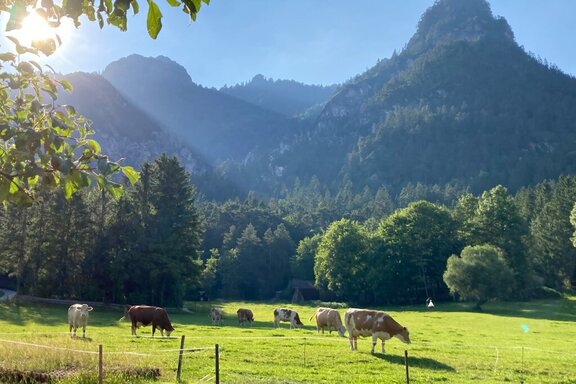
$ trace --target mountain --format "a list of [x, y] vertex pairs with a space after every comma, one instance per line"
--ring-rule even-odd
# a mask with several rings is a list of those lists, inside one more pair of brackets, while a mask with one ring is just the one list
[[259, 74], [255, 76], [249, 82], [229, 87], [227, 86], [220, 88], [220, 92], [230, 95], [258, 106], [265, 109], [277, 112], [286, 116], [293, 116], [305, 114], [309, 109], [326, 102], [337, 91], [338, 85], [323, 86], [317, 85], [307, 85], [291, 80], [278, 80], [268, 79]]
[[220, 164], [227, 161], [242, 162], [257, 154], [277, 145], [283, 137], [290, 134], [295, 125], [291, 120], [278, 113], [266, 110], [242, 100], [225, 94], [214, 89], [205, 88], [194, 83], [184, 68], [170, 59], [161, 56], [154, 58], [132, 55], [109, 64], [102, 75], [125, 97], [160, 122], [163, 128], [181, 140], [214, 164]]
[[100, 142], [105, 152], [112, 160], [123, 159], [123, 163], [139, 167], [143, 162], [152, 160], [158, 157], [163, 153], [176, 154], [188, 170], [197, 174], [204, 174], [210, 167], [204, 159], [190, 147], [180, 142], [165, 132], [160, 124], [148, 114], [123, 97], [106, 79], [99, 75], [79, 72], [67, 75], [63, 77], [72, 84], [74, 90], [70, 93], [60, 91], [58, 100], [59, 104], [73, 104], [77, 112], [88, 118], [92, 122], [95, 133], [94, 137]]
[[368, 186], [374, 189], [384, 186], [397, 193], [408, 183], [440, 184], [451, 183], [469, 186], [476, 192], [500, 183], [514, 189], [565, 173], [576, 173], [576, 79], [566, 75], [529, 55], [515, 42], [513, 32], [505, 19], [493, 17], [489, 4], [484, 0], [439, 0], [425, 12], [418, 25], [417, 31], [400, 53], [378, 63], [373, 67], [342, 86], [326, 105], [309, 131], [288, 145], [289, 149], [273, 157], [273, 168], [282, 169], [283, 183], [288, 178], [306, 180], [315, 176], [323, 183], [337, 189], [350, 182], [356, 191]]
[[[183, 67], [165, 57], [149, 58], [133, 55], [110, 64], [102, 75], [74, 74], [75, 99], [72, 104], [81, 106], [80, 111], [92, 119], [107, 148], [127, 158], [154, 156], [159, 151], [179, 155], [194, 175], [202, 175], [203, 190], [208, 198], [242, 197], [249, 189], [261, 195], [278, 196], [286, 193], [295, 185], [317, 184], [330, 187], [332, 193], [361, 191], [367, 187], [374, 191], [384, 186], [397, 197], [406, 186], [417, 184], [454, 186], [479, 193], [499, 183], [513, 190], [564, 174], [576, 174], [576, 79], [526, 53], [516, 42], [511, 28], [503, 18], [495, 18], [486, 0], [438, 0], [422, 16], [415, 33], [402, 51], [376, 63], [373, 67], [332, 91], [257, 76], [249, 83], [220, 90], [205, 88], [194, 83]], [[304, 119], [286, 117], [302, 109], [295, 102], [317, 102]], [[272, 109], [286, 99], [287, 109]]]

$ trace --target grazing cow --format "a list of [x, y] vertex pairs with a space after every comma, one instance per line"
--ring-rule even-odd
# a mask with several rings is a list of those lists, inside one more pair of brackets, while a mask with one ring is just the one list
[[210, 312], [210, 316], [213, 325], [223, 324], [223, 318], [224, 314], [222, 310], [223, 309], [212, 307], [211, 306]]
[[88, 321], [89, 316], [89, 312], [94, 309], [86, 304], [74, 304], [69, 307], [68, 312], [68, 320], [71, 336], [75, 337], [77, 328], [82, 327], [83, 333], [83, 338], [85, 338], [85, 334], [86, 328]]
[[384, 353], [384, 346], [385, 340], [395, 337], [406, 343], [411, 343], [408, 330], [395, 321], [391, 316], [382, 311], [350, 308], [345, 314], [345, 322], [346, 328], [349, 334], [350, 346], [351, 350], [357, 350], [357, 336], [372, 336], [372, 345], [371, 352], [373, 355], [377, 339], [380, 338], [382, 342], [382, 353]]
[[253, 312], [249, 309], [248, 309], [241, 308], [237, 310], [237, 313], [239, 324], [243, 325], [245, 323], [243, 322], [248, 322], [250, 324], [254, 321], [253, 314]]
[[123, 320], [128, 315], [132, 323], [132, 336], [136, 336], [136, 329], [142, 326], [147, 326], [152, 324], [152, 335], [154, 338], [155, 331], [158, 327], [163, 338], [165, 330], [168, 338], [174, 329], [169, 319], [166, 311], [164, 308], [142, 305], [137, 305], [135, 306], [127, 306], [124, 316], [119, 320]]
[[283, 308], [276, 308], [274, 311], [274, 324], [277, 329], [281, 321], [290, 322], [290, 329], [294, 328], [300, 328], [304, 325], [301, 321], [297, 312], [289, 309]]
[[317, 328], [317, 332], [320, 332], [321, 329], [324, 334], [324, 328], [327, 328], [331, 334], [332, 330], [336, 330], [341, 337], [344, 337], [345, 329], [342, 323], [340, 314], [337, 310], [329, 308], [320, 307], [312, 317], [316, 317]]

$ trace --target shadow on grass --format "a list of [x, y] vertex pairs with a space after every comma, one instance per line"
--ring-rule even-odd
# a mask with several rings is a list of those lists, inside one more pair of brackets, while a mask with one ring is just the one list
[[67, 307], [62, 313], [62, 306], [50, 306], [35, 304], [26, 304], [22, 305], [18, 303], [2, 303], [0, 306], [0, 319], [14, 325], [25, 325], [30, 322], [48, 325], [55, 325], [61, 323], [66, 322], [66, 315]]
[[[408, 363], [409, 367], [414, 367], [427, 369], [432, 370], [437, 370], [448, 371], [452, 372], [456, 370], [452, 367], [446, 364], [430, 358], [420, 357], [412, 357], [408, 356]], [[393, 364], [404, 365], [404, 356], [393, 355], [387, 354], [375, 353], [373, 356], [379, 359], [384, 360], [388, 362]]]
[[572, 300], [564, 298], [560, 299], [536, 300], [521, 302], [491, 302], [483, 305], [481, 310], [475, 309], [473, 303], [446, 303], [437, 305], [437, 309], [433, 311], [422, 310], [422, 312], [427, 312], [431, 314], [435, 312], [468, 312], [488, 314], [499, 316], [516, 317], [557, 321], [576, 321], [576, 300]]

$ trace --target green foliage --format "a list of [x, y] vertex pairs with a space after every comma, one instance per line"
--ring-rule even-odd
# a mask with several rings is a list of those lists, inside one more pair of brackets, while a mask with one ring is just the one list
[[315, 279], [314, 272], [315, 257], [318, 249], [319, 243], [322, 237], [319, 233], [312, 236], [302, 239], [298, 244], [295, 255], [291, 258], [291, 270], [293, 278], [312, 281]]
[[479, 245], [475, 246], [467, 246], [462, 251], [460, 257], [453, 255], [448, 259], [444, 279], [452, 294], [457, 295], [463, 300], [472, 300], [476, 302], [478, 308], [490, 299], [504, 299], [508, 298], [514, 288], [514, 278], [513, 271], [508, 265], [501, 249], [491, 245]]
[[[503, 250], [508, 264], [514, 272], [518, 290], [516, 294], [521, 296], [526, 295], [532, 284], [532, 268], [525, 241], [525, 237], [528, 233], [528, 225], [520, 214], [517, 206], [505, 187], [499, 185], [485, 192], [477, 199], [477, 203], [474, 208], [474, 199], [466, 198], [461, 201], [460, 219], [463, 224], [463, 232], [460, 232], [466, 245], [476, 245], [491, 244]], [[470, 212], [473, 207], [475, 212]]]
[[[571, 289], [576, 276], [576, 251], [571, 240], [575, 228], [570, 224], [570, 217], [576, 198], [576, 176], [562, 176], [553, 184], [551, 193], [546, 195], [547, 199], [538, 209], [530, 225], [531, 243], [530, 251], [535, 262], [535, 268], [545, 280], [545, 284], [556, 289]], [[536, 191], [541, 189], [536, 187]]]
[[363, 227], [357, 222], [346, 219], [342, 219], [332, 223], [326, 230], [318, 246], [318, 250], [316, 255], [314, 269], [316, 285], [322, 288], [326, 288], [334, 292], [340, 297], [344, 297], [350, 300], [364, 302], [369, 298], [369, 287], [366, 278], [368, 270], [368, 264], [369, 238]]
[[409, 204], [407, 208], [399, 209], [386, 219], [381, 222], [377, 231], [377, 242], [379, 248], [375, 252], [375, 259], [371, 264], [376, 270], [375, 275], [370, 278], [378, 288], [380, 296], [387, 297], [394, 294], [397, 299], [411, 300], [421, 297], [444, 297], [447, 292], [442, 280], [442, 275], [447, 258], [461, 248], [456, 236], [456, 224], [446, 208], [424, 201], [420, 201]]
[[[33, 1], [23, 0], [1, 0], [0, 5], [0, 12], [5, 12], [10, 14], [5, 31], [20, 29], [23, 21], [29, 14], [36, 13], [41, 16], [53, 26], [59, 26], [63, 18], [71, 18], [76, 27], [80, 26], [80, 17], [84, 15], [89, 22], [98, 22], [101, 29], [105, 23], [114, 26], [123, 31], [127, 30], [127, 17], [131, 8], [135, 16], [139, 11], [139, 3], [135, 0], [100, 1], [98, 5], [94, 2], [87, 2], [79, 0], [64, 0], [60, 2], [46, 1], [39, 4]], [[147, 26], [150, 37], [156, 38], [162, 27], [161, 21], [162, 15], [158, 6], [153, 0], [147, 0], [149, 7], [147, 21]], [[182, 4], [182, 11], [188, 15], [193, 22], [196, 18], [197, 14], [200, 10], [202, 3], [209, 4], [209, 0], [185, 0], [181, 3], [175, 0], [167, 0], [168, 5], [172, 7], [178, 7]], [[54, 41], [55, 46], [56, 39], [48, 39]]]

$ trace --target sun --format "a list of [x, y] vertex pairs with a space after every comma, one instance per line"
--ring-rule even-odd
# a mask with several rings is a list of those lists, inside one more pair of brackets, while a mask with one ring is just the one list
[[63, 23], [58, 27], [54, 27], [49, 24], [46, 19], [34, 12], [26, 16], [22, 22], [22, 27], [18, 32], [18, 37], [21, 41], [21, 43], [30, 44], [33, 42], [43, 41], [49, 39], [53, 40], [56, 44], [57, 47], [61, 46], [68, 38], [70, 34], [70, 29]]

